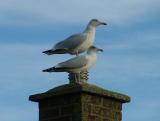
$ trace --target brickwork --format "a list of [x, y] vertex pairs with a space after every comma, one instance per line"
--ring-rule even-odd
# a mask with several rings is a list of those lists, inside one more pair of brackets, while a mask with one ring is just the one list
[[66, 96], [62, 96], [53, 98], [39, 102], [39, 120], [42, 121], [81, 121], [80, 118], [81, 111], [80, 104], [81, 104], [80, 101], [80, 95], [68, 95]]
[[39, 104], [39, 121], [121, 121], [122, 119], [122, 104], [131, 100], [128, 96], [114, 92], [106, 90], [103, 89], [96, 86], [91, 85], [87, 84], [83, 85], [77, 85], [73, 84], [73, 85], [69, 84], [52, 89], [44, 93], [33, 95], [28, 98], [32, 101], [38, 102]]
[[122, 103], [119, 102], [115, 100], [113, 100], [106, 98], [98, 96], [89, 95], [87, 94], [83, 94], [82, 97], [82, 121], [121, 121], [122, 117], [121, 111], [122, 109]]

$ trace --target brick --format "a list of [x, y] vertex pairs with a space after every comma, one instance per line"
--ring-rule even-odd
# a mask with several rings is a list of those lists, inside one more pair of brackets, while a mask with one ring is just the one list
[[111, 99], [103, 99], [103, 106], [107, 108], [111, 108], [115, 110], [122, 110], [122, 104], [120, 102], [109, 100]]
[[118, 110], [122, 110], [122, 104], [119, 102], [114, 102], [113, 105], [113, 109]]
[[102, 98], [101, 97], [93, 96], [91, 98], [91, 103], [97, 105], [102, 105]]
[[86, 121], [101, 121], [101, 118], [97, 116], [89, 115], [88, 116], [88, 120]]
[[49, 103], [49, 106], [53, 106], [62, 105], [71, 104], [71, 102], [72, 102], [70, 97], [63, 96], [65, 97], [61, 98], [63, 97], [59, 97], [51, 99], [50, 99], [48, 103]]
[[60, 111], [61, 115], [65, 115], [72, 114], [74, 106], [73, 108], [73, 105], [68, 105], [70, 106], [62, 106], [60, 109]]
[[63, 117], [56, 118], [52, 119], [47, 120], [49, 121], [72, 121], [71, 116], [65, 116]]
[[92, 105], [91, 108], [91, 114], [97, 115], [101, 115], [102, 111], [102, 108], [100, 106]]
[[91, 103], [91, 96], [87, 94], [82, 94], [81, 96], [81, 100], [82, 102]]
[[[111, 119], [104, 118], [102, 121], [112, 121]], [[113, 120], [114, 121], [114, 120]]]
[[103, 98], [103, 105], [104, 107], [111, 108], [112, 106], [112, 101], [109, 99], [107, 99]]
[[112, 110], [110, 109], [103, 109], [102, 114], [103, 118], [107, 118], [107, 119], [111, 117], [112, 113]]
[[119, 121], [123, 120], [122, 119], [122, 113], [120, 112], [115, 112], [114, 119], [118, 120]]
[[40, 110], [39, 114], [39, 118], [42, 119], [46, 119], [56, 117], [58, 117], [60, 115], [59, 111], [60, 113], [59, 109], [60, 110], [59, 108], [55, 108], [51, 107], [53, 108], [49, 108], [45, 110]]
[[39, 107], [40, 108], [45, 108], [53, 106], [62, 105], [66, 105], [76, 103], [80, 103], [80, 96], [78, 95], [68, 95], [66, 96], [61, 97], [51, 98], [51, 99], [40, 102]]
[[89, 103], [84, 102], [83, 105], [82, 110], [83, 108], [83, 112], [87, 113], [91, 113], [91, 104]]

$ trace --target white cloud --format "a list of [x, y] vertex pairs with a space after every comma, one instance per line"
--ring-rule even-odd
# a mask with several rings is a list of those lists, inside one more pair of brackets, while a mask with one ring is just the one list
[[[0, 0], [0, 11], [2, 14], [1, 18], [2, 18], [0, 22], [3, 23], [7, 22], [8, 23], [18, 23], [19, 21], [23, 24], [32, 23], [47, 22], [51, 23], [66, 22], [73, 23], [78, 22], [79, 23], [85, 22], [92, 18], [99, 18], [108, 21], [109, 23], [118, 24], [131, 23], [137, 21], [141, 21], [142, 17], [153, 12], [157, 12], [160, 11], [160, 4], [159, 0], [136, 0], [132, 1], [124, 0], [117, 1], [109, 0], [87, 0], [89, 1], [83, 0], [72, 0], [68, 1], [64, 0], [53, 0], [55, 1], [49, 0], [26, 0], [28, 1], [20, 0]], [[27, 19], [22, 21], [21, 18], [25, 17], [24, 16], [35, 19], [35, 21], [28, 21]], [[12, 19], [11, 18], [7, 18], [7, 16], [11, 16], [13, 13], [13, 17], [19, 17], [19, 19], [12, 21]]]

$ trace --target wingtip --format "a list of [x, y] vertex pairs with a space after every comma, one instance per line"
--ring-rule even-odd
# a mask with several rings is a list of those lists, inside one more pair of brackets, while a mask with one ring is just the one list
[[48, 55], [51, 55], [51, 50], [47, 50], [45, 51], [41, 52]]
[[42, 53], [46, 54], [44, 50]]
[[54, 72], [55, 68], [56, 67], [51, 67], [53, 68], [50, 68], [42, 70], [42, 72]]
[[42, 72], [47, 72], [47, 70], [42, 70]]

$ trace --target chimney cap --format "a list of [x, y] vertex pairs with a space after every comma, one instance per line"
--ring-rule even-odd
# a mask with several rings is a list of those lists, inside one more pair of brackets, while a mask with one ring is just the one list
[[71, 84], [67, 84], [60, 86], [57, 87], [49, 90], [47, 92], [33, 95], [29, 96], [29, 99], [30, 101], [39, 102], [48, 98], [52, 98], [58, 96], [73, 94], [81, 93], [85, 93], [93, 95], [100, 96], [116, 100], [122, 103], [125, 103], [130, 102], [130, 97], [126, 95], [119, 93], [104, 89], [94, 85], [86, 83], [79, 84], [77, 83], [73, 83]]

